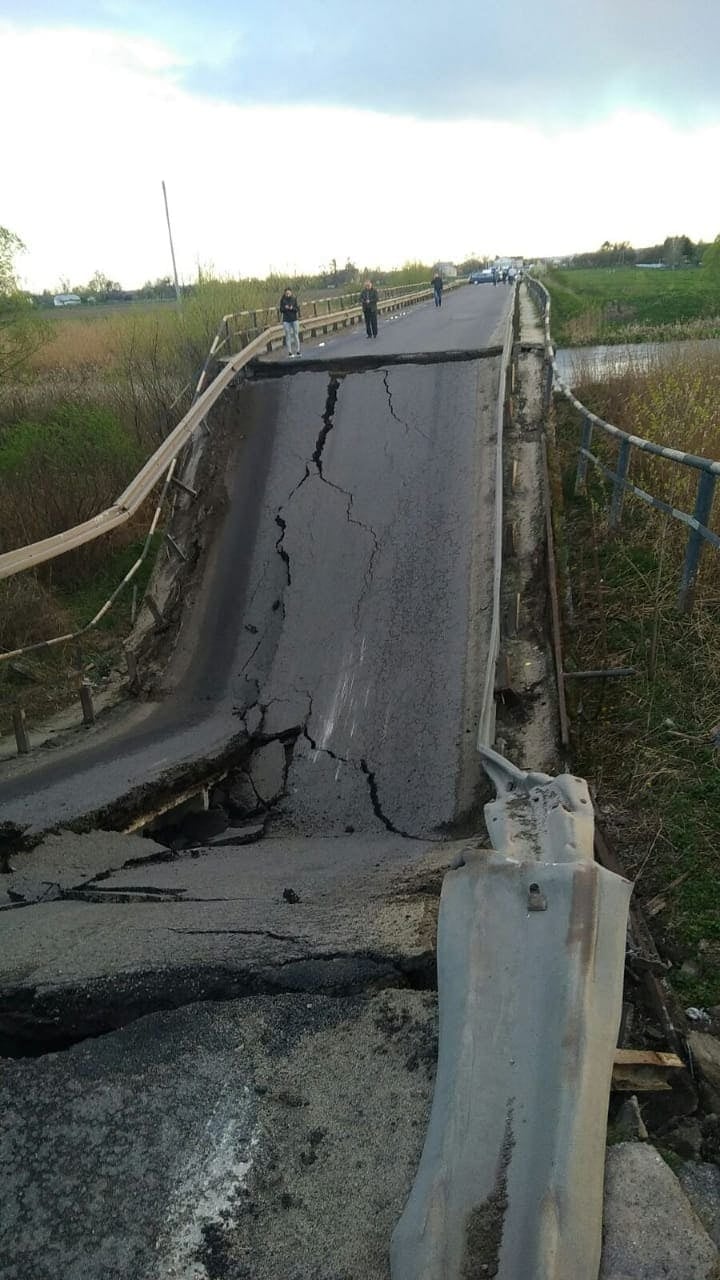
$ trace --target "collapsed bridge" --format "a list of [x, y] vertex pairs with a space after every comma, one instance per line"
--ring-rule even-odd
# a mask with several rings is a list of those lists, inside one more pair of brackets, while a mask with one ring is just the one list
[[[84, 1061], [114, 1172], [118, 1238], [99, 1248], [101, 1207], [85, 1235], [54, 1219], [50, 1195], [41, 1209], [42, 1229], [59, 1238], [63, 1274], [157, 1276], [386, 1276], [388, 1242], [418, 1165], [434, 1070], [434, 931], [441, 877], [456, 864], [446, 900], [476, 874], [484, 798], [477, 726], [492, 726], [501, 601], [502, 428], [514, 290], [467, 288], [447, 295], [441, 311], [422, 302], [405, 316], [389, 311], [375, 343], [353, 334], [324, 335], [292, 366], [269, 355], [219, 400], [184, 500], [177, 622], [169, 657], [144, 700], [117, 711], [79, 743], [9, 771], [0, 784], [3, 820], [38, 833], [62, 826], [159, 826], [195, 791], [224, 815], [225, 830], [168, 843], [82, 844], [68, 860], [51, 838], [22, 864], [43, 885], [56, 875], [58, 893], [22, 898], [22, 868], [4, 930], [0, 1034], [39, 1056], [27, 1074], [19, 1120], [33, 1136], [24, 1164], [58, 1169], [57, 1134], [68, 1125], [67, 1075]], [[538, 1276], [581, 1280], [577, 1259], [586, 1258], [590, 1280], [599, 1249], [598, 1168], [619, 992], [611, 958], [623, 934], [622, 893], [587, 865], [586, 795], [539, 772], [550, 760], [533, 758], [533, 774], [505, 776], [498, 789], [548, 813], [551, 832], [524, 843], [531, 822], [512, 811], [506, 823], [511, 857], [501, 870], [500, 936], [486, 918], [481, 949], [464, 907], [470, 961], [483, 957], [488, 1005], [477, 1004], [473, 1056], [479, 1062], [499, 1006], [508, 1040], [494, 1045], [499, 1102], [484, 1160], [481, 1204], [468, 1204], [467, 1151], [446, 1239], [436, 1215], [437, 1181], [447, 1190], [458, 1172], [433, 1164], [431, 1127], [417, 1189], [396, 1241], [394, 1275], [461, 1275], [468, 1262], [511, 1280], [519, 1258]], [[556, 1049], [545, 1057], [547, 1089], [565, 1094], [557, 1126], [521, 1129], [533, 1110], [524, 1094], [507, 1099], [510, 1045], [524, 1049], [523, 1087], [535, 1089], [521, 998], [511, 1008], [498, 966], [507, 943], [533, 968], [533, 1000], [553, 1000], [557, 1033], [571, 1019], [577, 1056], [587, 1034], [597, 1057], [576, 1098], [567, 1092], [568, 1057]], [[589, 1205], [547, 1185], [548, 1167], [572, 1172], [572, 1148], [597, 1158]], [[144, 1130], [123, 1146], [122, 1119], [102, 1108], [106, 1084], [128, 1105], [138, 1090]], [[84, 1140], [93, 1118], [77, 1117], [78, 1170], [59, 1170], [62, 1191], [96, 1176]], [[517, 533], [536, 575], [542, 571], [543, 527], [533, 510]], [[38, 1132], [31, 1118], [35, 1092], [55, 1098], [60, 1127]], [[519, 476], [531, 486], [538, 446], [527, 423], [518, 442]], [[538, 646], [529, 643], [522, 660], [551, 697]], [[595, 914], [603, 894], [614, 902], [613, 927], [601, 931]], [[441, 1077], [466, 1105], [447, 1047]], [[42, 1275], [29, 1240], [37, 1222], [21, 1230], [25, 1262]], [[140, 1204], [131, 1190], [139, 1165], [151, 1191]], [[525, 1159], [530, 1133], [542, 1133], [542, 1157]], [[565, 866], [548, 871], [559, 830]], [[168, 1125], [167, 1095], [179, 1096], [179, 1116]], [[543, 962], [551, 955], [555, 985], [544, 985]]]

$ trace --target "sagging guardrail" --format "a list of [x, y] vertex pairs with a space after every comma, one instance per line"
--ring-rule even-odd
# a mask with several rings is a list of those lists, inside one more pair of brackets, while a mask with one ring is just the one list
[[[627, 432], [601, 418], [575, 397], [570, 389], [558, 376], [550, 328], [551, 299], [549, 293], [539, 281], [528, 276], [526, 283], [543, 319], [546, 371], [544, 388], [545, 406], [549, 405], [553, 387], [569, 401], [581, 416], [582, 424], [576, 475], [576, 491], [581, 492], [586, 486], [588, 462], [592, 463], [612, 484], [609, 519], [610, 528], [617, 528], [621, 521], [625, 496], [629, 493], [659, 511], [685, 525], [689, 530], [683, 563], [678, 598], [678, 608], [687, 613], [692, 607], [702, 548], [705, 542], [720, 549], [720, 536], [709, 527], [712, 514], [717, 479], [720, 474], [720, 462], [661, 445]], [[633, 449], [698, 472], [694, 509], [691, 514], [656, 496], [634, 483], [629, 477]], [[597, 430], [618, 442], [618, 452], [614, 470], [592, 450], [593, 433]]]
[[[248, 337], [252, 330], [233, 329], [231, 321], [256, 313], [241, 313], [238, 317], [223, 317], [198, 381], [192, 406], [141, 469], [112, 506], [88, 520], [51, 537], [0, 555], [0, 579], [36, 567], [102, 536], [128, 521], [173, 467], [172, 478], [177, 458], [219, 397], [239, 371], [253, 359], [269, 350], [283, 339], [283, 327], [278, 323], [269, 326], [255, 337]], [[326, 315], [301, 319], [301, 332], [311, 334], [325, 327], [349, 324], [360, 318], [361, 307], [353, 305]], [[432, 289], [425, 283], [411, 287], [413, 291], [380, 299], [379, 310], [386, 311], [431, 297]], [[247, 340], [236, 355], [231, 355], [224, 368], [205, 386], [210, 368], [226, 344], [245, 335]], [[0, 661], [11, 655], [0, 653]]]
[[493, 746], [495, 735], [495, 693], [496, 671], [500, 648], [500, 630], [503, 536], [503, 502], [504, 428], [508, 406], [509, 388], [508, 383], [514, 342], [519, 333], [519, 294], [515, 284], [513, 302], [509, 314], [504, 338], [499, 379], [499, 390], [496, 411], [495, 488], [495, 507], [493, 523], [493, 572], [491, 628], [477, 736], [477, 745], [479, 750]]

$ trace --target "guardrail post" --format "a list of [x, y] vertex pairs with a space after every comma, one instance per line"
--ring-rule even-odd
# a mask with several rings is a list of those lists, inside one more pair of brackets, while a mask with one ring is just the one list
[[25, 722], [25, 713], [23, 708], [17, 706], [13, 709], [12, 716], [13, 724], [18, 754], [28, 754], [30, 751], [30, 746], [29, 739]]
[[620, 444], [616, 471], [614, 479], [609, 522], [610, 528], [615, 528], [619, 525], [622, 514], [630, 456], [631, 445], [629, 439], [623, 439]]
[[575, 494], [577, 495], [585, 491], [586, 482], [588, 459], [583, 451], [589, 451], [591, 446], [593, 427], [592, 420], [587, 416], [583, 416], [583, 420], [575, 483]]
[[[682, 573], [678, 602], [679, 609], [684, 612], [688, 612], [692, 609], [696, 580], [704, 537], [698, 528], [692, 528], [689, 536]], [[710, 471], [701, 471], [699, 478], [693, 516], [698, 525], [708, 527], [710, 522], [717, 476]]]
[[139, 683], [139, 676], [137, 660], [134, 652], [128, 648], [124, 648], [124, 654], [126, 662], [128, 676], [130, 685], [136, 687]]
[[90, 683], [86, 678], [80, 682], [79, 691], [84, 724], [89, 726], [95, 722], [95, 716], [92, 697], [92, 692]]

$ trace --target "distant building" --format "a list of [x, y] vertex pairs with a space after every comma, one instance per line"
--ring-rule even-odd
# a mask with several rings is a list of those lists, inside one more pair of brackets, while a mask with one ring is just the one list
[[437, 268], [445, 279], [453, 279], [457, 278], [458, 273], [456, 265], [448, 262], [441, 262], [437, 264]]
[[61, 293], [53, 297], [53, 305], [57, 307], [74, 306], [81, 305], [81, 298], [77, 294], [71, 293]]

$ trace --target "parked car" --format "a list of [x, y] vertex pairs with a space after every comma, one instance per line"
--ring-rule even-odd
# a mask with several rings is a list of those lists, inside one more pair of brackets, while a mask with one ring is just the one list
[[472, 284], [491, 283], [493, 279], [493, 274], [491, 268], [487, 268], [471, 272], [467, 281]]

